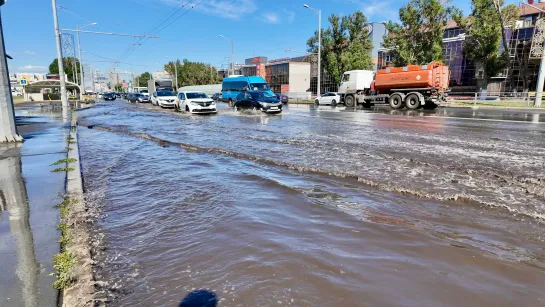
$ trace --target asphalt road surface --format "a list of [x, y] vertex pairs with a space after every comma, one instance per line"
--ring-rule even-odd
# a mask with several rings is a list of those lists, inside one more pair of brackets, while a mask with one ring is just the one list
[[545, 113], [531, 110], [482, 110], [442, 108], [432, 111], [394, 111], [384, 108], [368, 110], [326, 106], [290, 105], [279, 115], [232, 111], [221, 103], [218, 115], [202, 116], [179, 113], [149, 105], [102, 101], [93, 108], [78, 112], [80, 143], [88, 201], [103, 207], [104, 215], [96, 229], [105, 239], [96, 274], [103, 287], [101, 296], [117, 305], [176, 305], [191, 291], [205, 289], [223, 306], [534, 306], [545, 305], [545, 227]]

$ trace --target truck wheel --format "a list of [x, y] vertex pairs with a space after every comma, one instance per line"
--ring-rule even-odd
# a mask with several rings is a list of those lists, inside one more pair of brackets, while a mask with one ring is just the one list
[[413, 93], [414, 94], [409, 94], [405, 99], [405, 103], [408, 109], [414, 110], [418, 109], [421, 105], [420, 100], [418, 95]]
[[433, 110], [437, 108], [438, 106], [438, 105], [432, 102], [428, 102], [422, 107], [425, 109], [429, 110]]
[[396, 94], [392, 94], [389, 99], [389, 103], [392, 109], [401, 109], [399, 108], [403, 107], [403, 100], [400, 94], [394, 93]]
[[355, 101], [353, 96], [351, 95], [349, 95], [345, 97], [345, 105], [348, 107], [354, 107], [355, 105]]

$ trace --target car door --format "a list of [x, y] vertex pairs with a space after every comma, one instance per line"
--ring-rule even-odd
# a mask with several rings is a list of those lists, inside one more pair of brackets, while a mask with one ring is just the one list
[[185, 109], [186, 111], [186, 97], [185, 93], [179, 93], [178, 96], [178, 104], [180, 109], [184, 111]]
[[245, 93], [239, 93], [234, 99], [237, 104], [243, 104], [244, 102], [245, 97]]

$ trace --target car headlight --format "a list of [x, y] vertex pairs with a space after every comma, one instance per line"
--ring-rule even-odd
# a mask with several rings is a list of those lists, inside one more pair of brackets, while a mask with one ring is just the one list
[[262, 105], [264, 107], [268, 107], [269, 104], [266, 102], [259, 102], [258, 100], [258, 103]]
[[194, 106], [198, 106], [199, 104], [195, 102], [191, 101], [190, 104]]

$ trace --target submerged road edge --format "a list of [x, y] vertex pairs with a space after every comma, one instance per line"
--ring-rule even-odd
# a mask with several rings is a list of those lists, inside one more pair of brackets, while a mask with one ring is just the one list
[[70, 236], [69, 242], [65, 245], [65, 250], [72, 254], [75, 258], [75, 262], [70, 273], [74, 283], [61, 291], [60, 300], [60, 305], [68, 307], [77, 306], [90, 306], [94, 305], [93, 298], [95, 285], [92, 267], [93, 263], [91, 253], [91, 241], [89, 219], [88, 212], [83, 192], [83, 180], [81, 168], [77, 127], [77, 117], [73, 112], [69, 135], [67, 142], [68, 150], [67, 159], [66, 196], [70, 201], [69, 205], [70, 209], [68, 214], [64, 218], [61, 213], [62, 222], [68, 224]]

